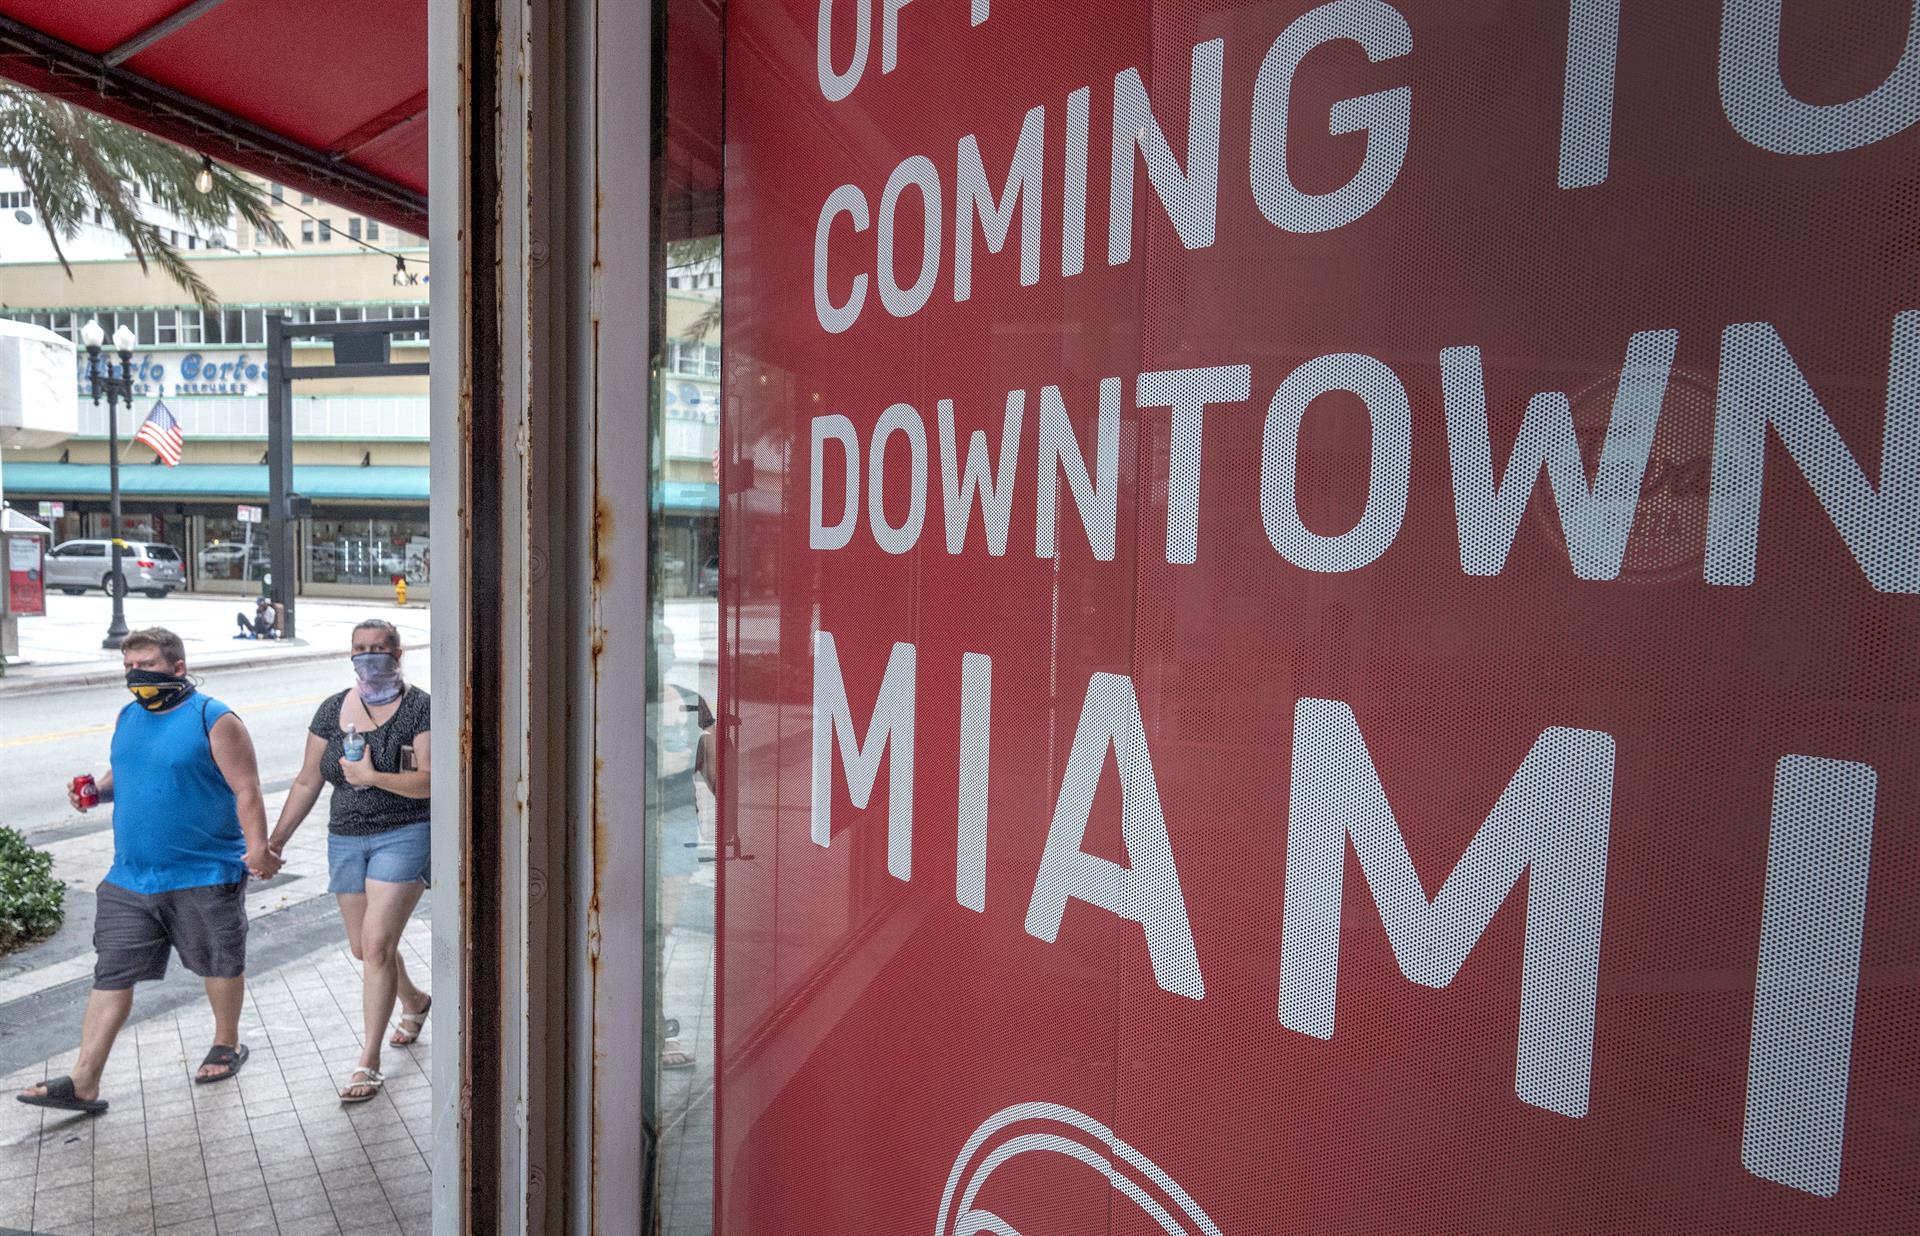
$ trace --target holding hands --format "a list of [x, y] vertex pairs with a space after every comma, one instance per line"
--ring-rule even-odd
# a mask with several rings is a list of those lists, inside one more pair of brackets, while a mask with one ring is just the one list
[[246, 867], [255, 877], [263, 880], [272, 878], [279, 873], [284, 864], [284, 859], [278, 851], [268, 848], [258, 849], [249, 848], [244, 860]]

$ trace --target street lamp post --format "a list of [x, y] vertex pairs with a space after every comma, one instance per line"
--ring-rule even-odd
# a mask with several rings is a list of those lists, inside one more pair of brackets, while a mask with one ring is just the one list
[[113, 340], [120, 362], [120, 373], [115, 376], [113, 360], [101, 358], [105, 332], [96, 320], [90, 320], [82, 329], [82, 339], [88, 352], [88, 374], [92, 401], [97, 408], [104, 392], [107, 398], [110, 482], [111, 562], [108, 591], [112, 601], [112, 617], [102, 648], [119, 650], [128, 632], [124, 611], [125, 578], [123, 572], [123, 550], [117, 422], [117, 407], [123, 400], [132, 411], [131, 360], [137, 337], [124, 323], [115, 329]]

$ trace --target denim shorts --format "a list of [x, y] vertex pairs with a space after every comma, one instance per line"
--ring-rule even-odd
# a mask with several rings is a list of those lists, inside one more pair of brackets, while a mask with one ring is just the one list
[[367, 835], [330, 834], [328, 841], [329, 880], [328, 891], [332, 893], [364, 893], [367, 879], [397, 884], [427, 883], [430, 872], [430, 821], [420, 821]]

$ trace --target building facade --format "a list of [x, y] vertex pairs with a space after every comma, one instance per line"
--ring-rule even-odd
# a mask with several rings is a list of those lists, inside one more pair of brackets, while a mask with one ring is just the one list
[[702, 285], [670, 288], [665, 303], [667, 341], [663, 354], [657, 401], [662, 414], [659, 442], [662, 456], [657, 472], [659, 575], [663, 596], [718, 595], [718, 459], [721, 405], [721, 353], [716, 272]]
[[[0, 247], [0, 316], [41, 325], [79, 344], [81, 328], [94, 319], [110, 334], [122, 323], [134, 330], [133, 409], [118, 412], [123, 515], [120, 536], [175, 545], [187, 563], [191, 589], [256, 593], [268, 568], [266, 323], [277, 312], [293, 324], [388, 320], [407, 323], [390, 337], [393, 362], [427, 360], [430, 272], [422, 239], [277, 185], [267, 185], [274, 214], [289, 242], [284, 249], [243, 223], [215, 236], [185, 235], [179, 243], [220, 301], [217, 309], [202, 309], [157, 271], [143, 271], [110, 230], [88, 231], [69, 246], [71, 274], [56, 261], [39, 227], [0, 217], [0, 235], [22, 234]], [[432, 538], [428, 517], [428, 378], [397, 377], [303, 381], [294, 386], [294, 492], [311, 503], [295, 532], [300, 591], [314, 595], [389, 595], [400, 578], [414, 597], [431, 597]], [[673, 341], [659, 383], [669, 422], [658, 495], [668, 586], [679, 596], [696, 592], [718, 556], [711, 520], [719, 505], [715, 477], [720, 383], [715, 276], [676, 292], [668, 310]], [[82, 399], [79, 432], [59, 446], [4, 451], [7, 501], [53, 526], [59, 541], [109, 535], [109, 409], [90, 402], [83, 350], [75, 377]], [[170, 468], [131, 436], [158, 401], [176, 416], [186, 441], [182, 462]], [[295, 341], [295, 367], [332, 363], [330, 342]], [[23, 188], [16, 188], [21, 213], [32, 214]]]
[[[12, 168], [0, 166], [0, 265], [57, 261], [57, 253], [42, 221], [38, 202], [20, 174]], [[132, 188], [141, 215], [156, 226], [173, 246], [191, 255], [202, 250], [229, 251], [235, 246], [234, 226], [204, 230], [155, 203], [146, 191], [136, 184]], [[96, 209], [73, 236], [62, 236], [59, 249], [70, 261], [114, 260], [129, 257], [127, 242], [108, 221], [103, 210]]]
[[[90, 319], [110, 333], [124, 323], [138, 339], [131, 364], [134, 405], [118, 412], [123, 520], [119, 535], [173, 544], [187, 561], [190, 588], [215, 591], [258, 592], [266, 565], [267, 524], [246, 518], [267, 499], [266, 318], [280, 312], [292, 323], [379, 320], [409, 323], [391, 337], [393, 361], [424, 361], [427, 343], [425, 281], [396, 286], [395, 259], [379, 253], [300, 250], [268, 254], [215, 250], [191, 259], [219, 298], [219, 309], [201, 309], [169, 281], [120, 256], [74, 261], [71, 276], [54, 262], [0, 265], [0, 312], [75, 340]], [[301, 590], [316, 595], [389, 594], [396, 577], [430, 593], [431, 543], [428, 519], [426, 378], [376, 378], [301, 383], [294, 388], [295, 492], [312, 501], [295, 535]], [[83, 350], [75, 377], [82, 396], [79, 432], [62, 445], [7, 452], [3, 463], [9, 502], [46, 518], [60, 540], [109, 535], [109, 410], [90, 401]], [[182, 463], [170, 468], [132, 434], [160, 401], [176, 416], [185, 439]], [[295, 367], [331, 362], [330, 343], [295, 342]]]

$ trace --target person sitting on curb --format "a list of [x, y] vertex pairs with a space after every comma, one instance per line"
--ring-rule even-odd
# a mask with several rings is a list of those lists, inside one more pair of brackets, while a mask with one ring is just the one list
[[[98, 780], [101, 801], [113, 801], [114, 864], [96, 891], [94, 986], [84, 1014], [81, 1043], [73, 1072], [17, 1094], [23, 1104], [96, 1115], [109, 1108], [100, 1094], [101, 1077], [115, 1039], [130, 1015], [134, 984], [164, 978], [171, 949], [188, 969], [202, 977], [215, 1022], [213, 1044], [194, 1080], [202, 1084], [233, 1078], [247, 1061], [248, 1049], [239, 1041], [248, 922], [244, 900], [249, 872], [267, 879], [282, 865], [267, 847], [266, 817], [255, 754], [248, 731], [228, 706], [202, 693], [187, 675], [183, 643], [176, 633], [155, 627], [126, 635], [122, 648], [127, 684], [135, 699], [118, 716], [112, 740], [110, 770]], [[69, 798], [76, 810], [86, 809], [72, 787]]]
[[257, 601], [255, 613], [251, 619], [243, 612], [235, 615], [240, 632], [235, 638], [242, 639], [275, 639], [279, 637], [277, 608], [269, 598], [263, 596]]

